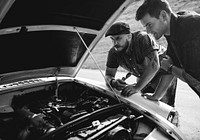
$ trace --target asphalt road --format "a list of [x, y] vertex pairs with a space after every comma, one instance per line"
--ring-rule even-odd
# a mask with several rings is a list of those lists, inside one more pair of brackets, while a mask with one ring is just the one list
[[[191, 88], [185, 83], [179, 80], [178, 79], [178, 83], [176, 95], [176, 100], [175, 107], [178, 111], [180, 116], [180, 129], [185, 136], [188, 140], [200, 140], [200, 100], [199, 98]], [[101, 72], [96, 70], [88, 70], [84, 69], [79, 72], [78, 76], [82, 77], [96, 80], [100, 81], [104, 81], [102, 74], [104, 74], [104, 71]], [[122, 72], [118, 72], [116, 76], [120, 78], [126, 75], [126, 73]], [[134, 77], [130, 77], [128, 80], [128, 82], [135, 82], [135, 78]]]

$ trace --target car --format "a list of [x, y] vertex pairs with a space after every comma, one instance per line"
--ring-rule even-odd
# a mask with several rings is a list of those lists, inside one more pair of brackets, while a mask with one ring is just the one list
[[135, 0], [0, 0], [0, 33], [1, 53], [0, 58], [1, 62], [0, 75], [0, 140], [103, 140], [153, 140], [184, 140], [185, 138], [178, 126], [178, 112], [173, 107], [161, 102], [150, 101], [142, 96], [140, 92], [128, 97], [124, 97], [120, 96], [120, 92], [110, 87], [106, 86], [105, 82], [94, 80], [88, 78], [78, 77], [77, 74], [85, 61], [91, 54], [91, 52], [108, 29], [130, 4], [134, 4]]

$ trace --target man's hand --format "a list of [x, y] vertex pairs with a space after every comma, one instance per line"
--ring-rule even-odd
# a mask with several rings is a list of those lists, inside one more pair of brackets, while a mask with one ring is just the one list
[[43, 118], [44, 117], [46, 116], [43, 114], [35, 114], [30, 118], [29, 118], [32, 125], [36, 126], [34, 127], [39, 127], [44, 124], [45, 124], [45, 122]]
[[127, 84], [125, 81], [124, 81], [120, 79], [114, 79], [116, 80], [112, 80], [111, 86], [117, 89], [117, 90], [121, 90], [128, 85]]
[[166, 54], [165, 58], [164, 56], [161, 62], [161, 68], [167, 71], [168, 71], [169, 66], [172, 64], [173, 64], [172, 59], [168, 56]]
[[155, 94], [150, 93], [146, 93], [141, 95], [143, 96], [148, 99], [150, 100], [157, 101], [159, 100], [153, 95]]
[[134, 86], [136, 85], [129, 85], [127, 86], [122, 90], [121, 95], [125, 97], [129, 97], [130, 96], [133, 94], [137, 93], [138, 91], [136, 87]]

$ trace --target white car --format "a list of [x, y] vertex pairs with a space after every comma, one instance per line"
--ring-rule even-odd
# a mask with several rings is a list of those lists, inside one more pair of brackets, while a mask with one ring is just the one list
[[0, 140], [103, 140], [170, 140], [184, 140], [185, 138], [177, 126], [178, 120], [177, 111], [173, 108], [161, 102], [154, 102], [146, 99], [138, 93], [126, 98], [120, 96], [120, 91], [107, 87], [104, 82], [93, 81], [90, 79], [84, 79], [76, 76], [87, 57], [111, 25], [117, 18], [134, 0], [0, 0], [0, 35], [1, 51], [0, 58], [1, 62], [0, 75]]

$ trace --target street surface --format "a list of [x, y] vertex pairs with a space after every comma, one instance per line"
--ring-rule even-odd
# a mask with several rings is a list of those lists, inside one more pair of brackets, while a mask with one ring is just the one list
[[[185, 136], [188, 140], [200, 140], [200, 100], [198, 96], [195, 93], [188, 85], [180, 80], [178, 80], [178, 83], [176, 95], [176, 100], [175, 107], [178, 111], [180, 116], [180, 129]], [[95, 80], [100, 81], [104, 81], [104, 77], [103, 79], [102, 72], [104, 75], [104, 71], [101, 72], [96, 70], [90, 70], [84, 69], [79, 72], [78, 76]], [[116, 76], [120, 78], [126, 75], [126, 73], [122, 72], [118, 72]], [[135, 82], [135, 78], [132, 76], [126, 81], [129, 82]]]

